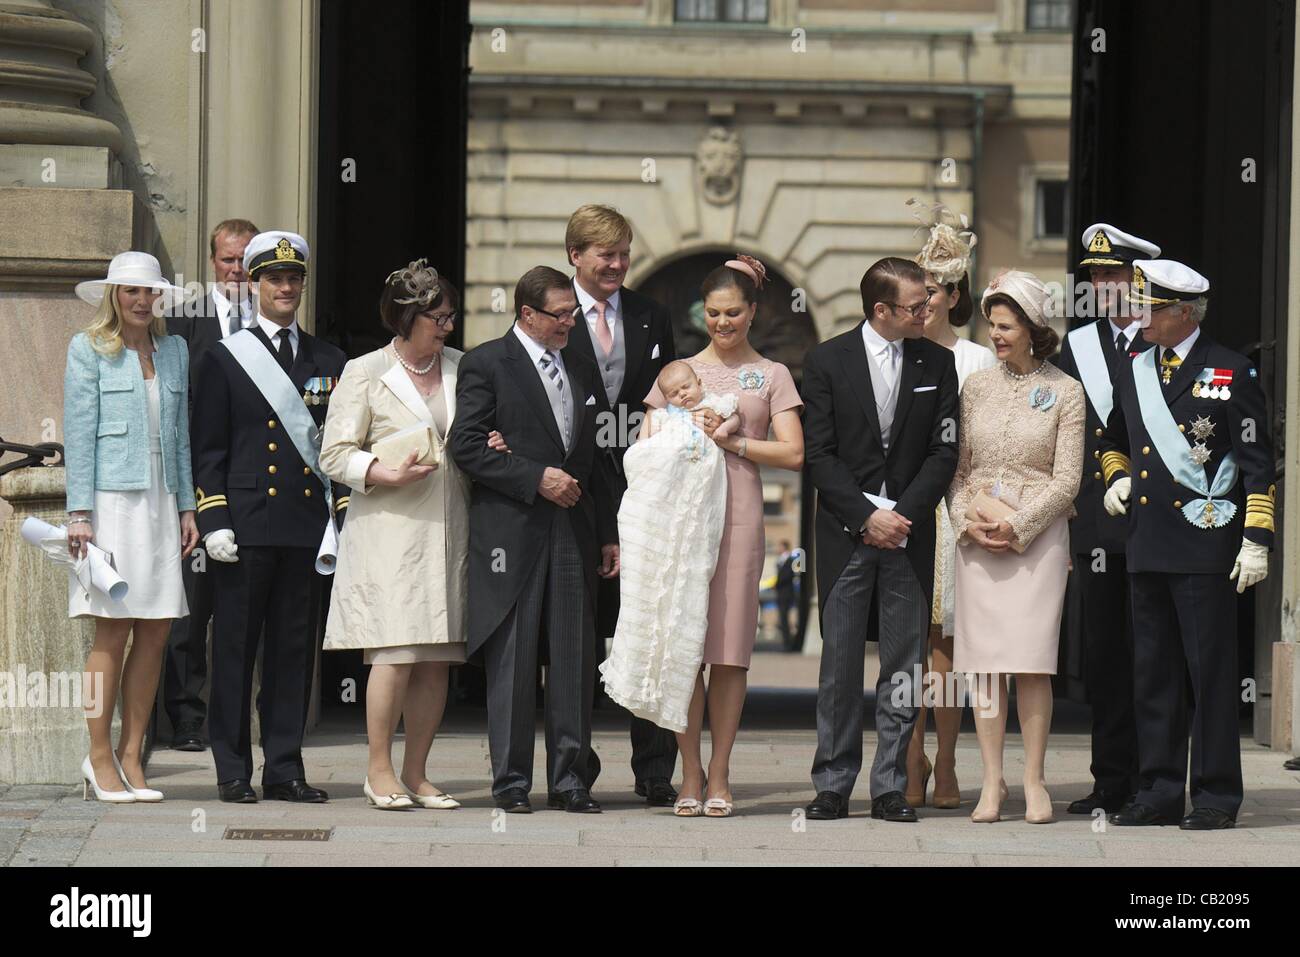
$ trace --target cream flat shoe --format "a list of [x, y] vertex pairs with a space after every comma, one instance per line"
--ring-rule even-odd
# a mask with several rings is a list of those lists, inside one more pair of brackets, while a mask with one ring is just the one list
[[162, 791], [147, 787], [137, 789], [131, 785], [117, 755], [114, 750], [113, 755], [114, 763], [119, 776], [127, 789], [134, 797], [136, 802], [145, 803], [157, 803], [165, 800]]
[[414, 803], [409, 796], [401, 792], [385, 795], [378, 795], [374, 792], [366, 778], [363, 784], [363, 791], [369, 804], [379, 810], [404, 810], [414, 808]]

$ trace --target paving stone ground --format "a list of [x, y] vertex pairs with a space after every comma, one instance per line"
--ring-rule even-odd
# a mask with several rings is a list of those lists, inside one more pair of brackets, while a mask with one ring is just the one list
[[[812, 692], [754, 690], [733, 758], [734, 818], [676, 820], [668, 809], [648, 809], [633, 793], [626, 728], [613, 713], [599, 712], [594, 742], [605, 768], [594, 792], [605, 808], [603, 815], [572, 815], [545, 810], [544, 755], [539, 724], [533, 816], [502, 815], [492, 806], [483, 710], [460, 707], [452, 711], [430, 757], [431, 778], [465, 803], [456, 811], [379, 812], [368, 807], [360, 790], [367, 760], [360, 716], [331, 714], [309, 737], [305, 754], [310, 782], [328, 788], [332, 801], [321, 807], [272, 802], [234, 807], [217, 802], [210, 755], [156, 750], [150, 766], [150, 782], [168, 795], [163, 804], [111, 807], [81, 800], [81, 789], [17, 786], [0, 793], [0, 863], [8, 866], [307, 865], [804, 865], [1169, 865], [1300, 865], [1300, 773], [1283, 771], [1284, 756], [1242, 739], [1246, 797], [1236, 830], [1198, 834], [1171, 828], [1120, 829], [1064, 813], [1067, 802], [1090, 789], [1086, 710], [1060, 704], [1046, 767], [1058, 821], [1049, 825], [1025, 824], [1019, 735], [1008, 735], [1006, 771], [1011, 793], [1002, 823], [976, 826], [967, 819], [978, 795], [980, 760], [974, 733], [964, 730], [957, 753], [963, 806], [950, 812], [926, 808], [916, 826], [871, 821], [865, 775], [860, 779], [849, 820], [804, 822], [798, 810], [810, 799], [809, 767], [815, 746]], [[228, 827], [333, 829], [328, 842], [239, 841], [222, 838]], [[870, 731], [864, 744], [869, 757], [876, 742]]]

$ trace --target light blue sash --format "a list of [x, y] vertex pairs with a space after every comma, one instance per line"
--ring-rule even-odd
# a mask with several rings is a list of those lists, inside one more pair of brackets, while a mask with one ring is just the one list
[[1067, 337], [1070, 343], [1082, 384], [1089, 399], [1103, 426], [1107, 423], [1113, 408], [1113, 388], [1097, 330], [1098, 324], [1094, 323], [1071, 331]]
[[1157, 349], [1152, 348], [1134, 360], [1134, 379], [1143, 423], [1155, 446], [1157, 452], [1177, 483], [1202, 497], [1187, 502], [1182, 509], [1184, 516], [1191, 524], [1201, 528], [1219, 528], [1231, 522], [1237, 510], [1236, 504], [1221, 498], [1235, 486], [1239, 471], [1232, 451], [1222, 459], [1212, 484], [1207, 484], [1205, 469], [1191, 458], [1191, 445], [1179, 428], [1165, 400], [1156, 367]]

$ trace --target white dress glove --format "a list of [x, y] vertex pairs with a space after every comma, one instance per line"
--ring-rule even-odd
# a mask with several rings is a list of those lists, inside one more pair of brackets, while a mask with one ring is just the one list
[[219, 529], [207, 534], [204, 538], [204, 542], [207, 553], [213, 560], [230, 563], [237, 562], [237, 547], [232, 529]]
[[1123, 477], [1115, 481], [1105, 493], [1103, 502], [1106, 512], [1112, 516], [1124, 515], [1127, 510], [1127, 504], [1130, 498], [1131, 490], [1131, 478]]
[[1245, 589], [1265, 579], [1268, 572], [1268, 552], [1267, 547], [1244, 539], [1229, 579], [1237, 579], [1237, 594], [1243, 594]]

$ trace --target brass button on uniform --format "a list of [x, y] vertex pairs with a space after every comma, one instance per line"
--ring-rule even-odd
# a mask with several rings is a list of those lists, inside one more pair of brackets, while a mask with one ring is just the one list
[[1098, 471], [1094, 473], [1094, 479], [1099, 481], [1102, 477], [1102, 472]]
[[277, 489], [274, 487], [270, 487], [268, 490], [268, 495], [272, 497], [277, 496]]
[[1103, 434], [1103, 429], [1099, 427], [1095, 429], [1095, 433], [1096, 437], [1101, 437]]
[[1181, 509], [1182, 507], [1182, 502], [1178, 500], [1175, 500], [1173, 504], [1175, 508]]
[[1100, 459], [1101, 458], [1101, 454], [1100, 450], [1095, 450], [1093, 454], [1094, 454], [1094, 458]]
[[276, 428], [276, 420], [272, 419], [267, 422], [268, 428], [272, 429]]
[[1186, 430], [1186, 425], [1182, 423], [1181, 422], [1178, 426], [1180, 432], [1185, 432]]
[[274, 442], [270, 442], [267, 446], [268, 451], [275, 453], [278, 449], [278, 445]]
[[310, 467], [304, 466], [303, 470], [303, 474], [308, 476], [311, 472]]
[[1148, 500], [1146, 496], [1141, 496], [1139, 500], [1140, 504], [1144, 505], [1148, 504]]
[[312, 495], [312, 490], [309, 488], [304, 489], [304, 496], [310, 498]]
[[276, 474], [277, 470], [277, 466], [273, 464], [273, 465], [268, 466], [268, 474]]
[[1144, 479], [1148, 478], [1148, 471], [1143, 469], [1140, 473], [1140, 478]]
[[1146, 455], [1150, 453], [1150, 447], [1148, 446], [1144, 446], [1142, 450], [1142, 454]]

